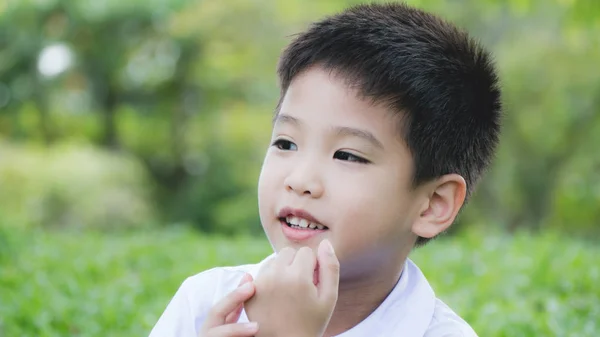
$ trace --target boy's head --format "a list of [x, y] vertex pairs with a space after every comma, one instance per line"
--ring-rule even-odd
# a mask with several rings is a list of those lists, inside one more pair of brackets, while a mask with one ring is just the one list
[[[422, 244], [448, 228], [491, 160], [499, 137], [501, 104], [497, 78], [488, 54], [464, 33], [435, 16], [401, 4], [373, 5], [354, 7], [314, 24], [305, 32], [297, 36], [282, 54], [278, 68], [281, 86], [281, 96], [274, 123], [272, 145], [267, 152], [259, 183], [259, 205], [261, 220], [270, 240], [277, 250], [284, 246], [312, 244], [326, 237], [330, 239], [337, 251], [351, 260], [368, 263], [387, 256], [392, 250], [407, 252], [416, 244]], [[294, 211], [300, 209], [308, 212], [329, 229], [298, 237], [283, 220], [310, 218]]]

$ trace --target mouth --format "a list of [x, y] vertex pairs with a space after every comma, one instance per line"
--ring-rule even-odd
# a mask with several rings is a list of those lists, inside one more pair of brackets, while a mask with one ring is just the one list
[[330, 229], [321, 223], [321, 222], [309, 213], [305, 211], [297, 209], [288, 208], [284, 208], [279, 212], [278, 217], [279, 221], [284, 225], [293, 229], [301, 230], [314, 231], [322, 231]]
[[279, 217], [279, 221], [291, 228], [303, 230], [327, 230], [328, 227], [316, 222], [309, 221], [306, 219], [294, 216], [289, 216], [285, 217]]

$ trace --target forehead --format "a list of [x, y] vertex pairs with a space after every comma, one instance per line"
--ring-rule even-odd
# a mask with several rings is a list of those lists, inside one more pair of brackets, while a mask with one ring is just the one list
[[[317, 126], [362, 128], [381, 137], [390, 137], [397, 138], [399, 134], [400, 116], [383, 104], [375, 104], [358, 96], [358, 91], [350, 88], [342, 78], [320, 68], [315, 67], [299, 74], [290, 84], [280, 105], [278, 113], [274, 119], [274, 123], [298, 124], [296, 120], [302, 121], [313, 126]], [[281, 118], [279, 114], [286, 117]]]

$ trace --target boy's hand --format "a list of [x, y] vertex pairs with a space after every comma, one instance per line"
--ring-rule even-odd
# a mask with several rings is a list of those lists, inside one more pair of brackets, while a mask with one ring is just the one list
[[[268, 337], [288, 336], [293, 337], [318, 337], [322, 336], [328, 324], [337, 301], [339, 277], [339, 263], [329, 241], [325, 240], [319, 245], [317, 257], [310, 248], [304, 247], [296, 251], [290, 248], [285, 248], [280, 251], [277, 257], [268, 262], [261, 270], [255, 281], [256, 295], [246, 302], [245, 309], [249, 319], [261, 323], [261, 329], [255, 336]], [[313, 274], [318, 267], [318, 282], [315, 286]]]
[[237, 323], [243, 307], [243, 303], [254, 295], [255, 291], [251, 275], [245, 274], [240, 283], [239, 287], [226, 296], [211, 309], [201, 329], [200, 337], [247, 337], [254, 336], [258, 330], [258, 325], [255, 323]]

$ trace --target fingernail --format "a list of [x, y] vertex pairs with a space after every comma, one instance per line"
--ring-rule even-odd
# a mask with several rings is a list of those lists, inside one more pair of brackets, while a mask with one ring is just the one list
[[240, 284], [238, 285], [242, 286], [241, 285], [246, 283], [250, 281], [250, 277], [249, 274], [244, 274], [242, 278], [240, 280]]
[[240, 285], [240, 291], [247, 293], [251, 291], [253, 286], [251, 282], [246, 282], [248, 283], [244, 283], [241, 287]]
[[326, 239], [322, 240], [324, 241], [325, 248], [327, 253], [332, 256], [335, 256], [335, 252], [333, 247], [330, 241]]
[[256, 322], [248, 322], [250, 323], [245, 323], [245, 328], [249, 331], [257, 331], [258, 327], [258, 323]]

